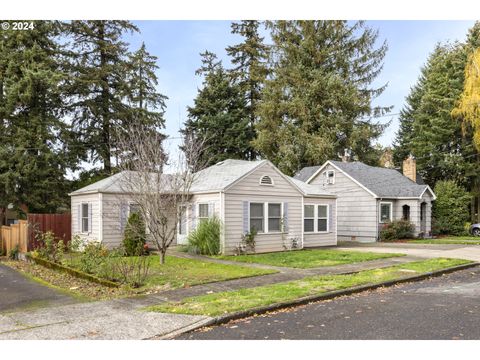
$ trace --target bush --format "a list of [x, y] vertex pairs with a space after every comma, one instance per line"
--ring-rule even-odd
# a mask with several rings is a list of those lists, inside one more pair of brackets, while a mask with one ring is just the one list
[[19, 258], [19, 248], [18, 244], [13, 248], [11, 249], [8, 255], [9, 255], [9, 259], [14, 260], [18, 260]]
[[105, 270], [100, 268], [104, 265], [107, 260], [109, 253], [108, 249], [103, 245], [99, 242], [94, 241], [85, 243], [83, 251], [80, 256], [79, 265], [81, 271], [92, 274], [96, 273], [100, 273]]
[[125, 228], [123, 242], [123, 246], [125, 251], [125, 255], [130, 256], [139, 256], [144, 254], [146, 241], [146, 234], [145, 223], [142, 217], [137, 213], [132, 213], [129, 217]]
[[49, 231], [43, 233], [38, 233], [36, 236], [37, 244], [35, 250], [36, 256], [43, 258], [52, 262], [59, 263], [61, 262], [66, 250], [66, 246], [62, 240], [57, 240], [53, 232]]
[[465, 189], [458, 185], [453, 181], [438, 181], [435, 186], [434, 191], [437, 196], [437, 200], [433, 203], [432, 216], [432, 226], [434, 234], [444, 234], [461, 235], [465, 233], [465, 225], [469, 220], [469, 205], [471, 200], [471, 196]]
[[395, 240], [412, 238], [414, 233], [414, 225], [406, 220], [397, 220], [392, 222], [385, 224], [380, 232], [380, 237], [381, 241], [390, 241]]
[[190, 233], [188, 237], [188, 251], [198, 254], [207, 255], [218, 255], [220, 252], [220, 234], [222, 225], [220, 220], [216, 217], [212, 217], [199, 223], [195, 230]]
[[112, 271], [116, 278], [111, 280], [117, 280], [134, 288], [137, 288], [145, 284], [146, 278], [148, 277], [150, 266], [150, 258], [147, 256], [138, 256], [134, 257], [119, 257], [115, 259], [112, 263]]

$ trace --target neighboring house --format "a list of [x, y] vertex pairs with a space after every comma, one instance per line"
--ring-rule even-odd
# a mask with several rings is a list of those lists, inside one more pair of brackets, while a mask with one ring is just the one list
[[[298, 243], [298, 247], [308, 247], [336, 245], [336, 196], [317, 186], [312, 186], [284, 175], [271, 163], [265, 160], [259, 161], [226, 160], [196, 173], [195, 178], [190, 190], [191, 197], [188, 203], [184, 205], [183, 217], [177, 226], [177, 244], [186, 244], [188, 235], [202, 219], [217, 216], [224, 224], [221, 236], [222, 253], [232, 254], [241, 241], [243, 234], [256, 227], [258, 233], [255, 238], [257, 252], [281, 251], [292, 246], [293, 241]], [[130, 211], [134, 211], [135, 205], [121, 189], [120, 182], [125, 173], [120, 173], [71, 193], [72, 234], [77, 234], [88, 240], [98, 240], [110, 247], [118, 246], [122, 240], [125, 223]]]
[[381, 228], [387, 222], [400, 219], [407, 219], [415, 225], [415, 236], [422, 236], [427, 237], [431, 235], [431, 212], [432, 202], [436, 197], [431, 188], [417, 175], [415, 158], [410, 157], [403, 162], [403, 175], [398, 170], [369, 166], [357, 161], [352, 162], [328, 161], [321, 166], [306, 167], [296, 174], [295, 178], [311, 185], [315, 185], [337, 195], [338, 217], [338, 239], [343, 240], [367, 242], [378, 241]]

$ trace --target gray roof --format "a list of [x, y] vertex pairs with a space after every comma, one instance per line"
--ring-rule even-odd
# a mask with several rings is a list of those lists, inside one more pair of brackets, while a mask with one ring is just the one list
[[[221, 191], [225, 189], [236, 181], [260, 166], [268, 162], [267, 160], [255, 161], [236, 160], [228, 159], [204, 169], [196, 173], [190, 189], [192, 193]], [[124, 171], [75, 191], [69, 195], [75, 195], [98, 192], [109, 193], [123, 193], [125, 188], [130, 188], [125, 183], [122, 187], [122, 182], [131, 176], [135, 176], [135, 172], [129, 171]], [[335, 196], [317, 186], [313, 186], [286, 176], [284, 177], [306, 195], [319, 196]], [[162, 174], [165, 179], [166, 186], [174, 175]]]
[[[409, 179], [397, 170], [379, 167], [370, 166], [358, 161], [352, 162], [329, 161], [335, 166], [358, 182], [377, 196], [383, 198], [414, 197], [420, 197], [428, 187], [426, 184], [421, 185]], [[305, 181], [309, 179], [313, 174], [321, 168], [321, 165], [302, 169], [296, 176], [296, 178]]]

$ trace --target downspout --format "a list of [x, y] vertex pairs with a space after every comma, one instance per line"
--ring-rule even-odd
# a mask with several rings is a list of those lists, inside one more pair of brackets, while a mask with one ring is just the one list
[[218, 194], [220, 194], [220, 218], [223, 225], [221, 231], [221, 253], [225, 255], [225, 222], [226, 224], [225, 217], [225, 195], [223, 191], [222, 191]]

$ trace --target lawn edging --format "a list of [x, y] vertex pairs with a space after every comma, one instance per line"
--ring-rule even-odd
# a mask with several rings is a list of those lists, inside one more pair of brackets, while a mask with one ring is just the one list
[[113, 288], [119, 288], [120, 284], [104, 279], [99, 278], [95, 276], [81, 271], [67, 266], [52, 262], [48, 260], [41, 258], [33, 256], [27, 253], [25, 257], [27, 261], [31, 261], [39, 265], [55, 270], [61, 271], [78, 278], [87, 280], [102, 285]]
[[407, 276], [392, 280], [385, 281], [372, 284], [363, 285], [352, 287], [347, 289], [337, 290], [321, 294], [308, 296], [289, 301], [277, 303], [236, 312], [224, 315], [214, 317], [209, 320], [204, 320], [199, 324], [191, 326], [185, 329], [179, 329], [170, 333], [158, 336], [156, 339], [167, 340], [203, 327], [225, 324], [233, 320], [244, 318], [294, 306], [303, 305], [311, 302], [331, 299], [338, 297], [376, 289], [383, 287], [388, 287], [407, 282], [411, 282], [423, 280], [428, 278], [435, 277], [461, 270], [479, 266], [480, 262], [473, 262], [465, 264], [459, 265], [448, 268], [437, 270], [416, 275]]

